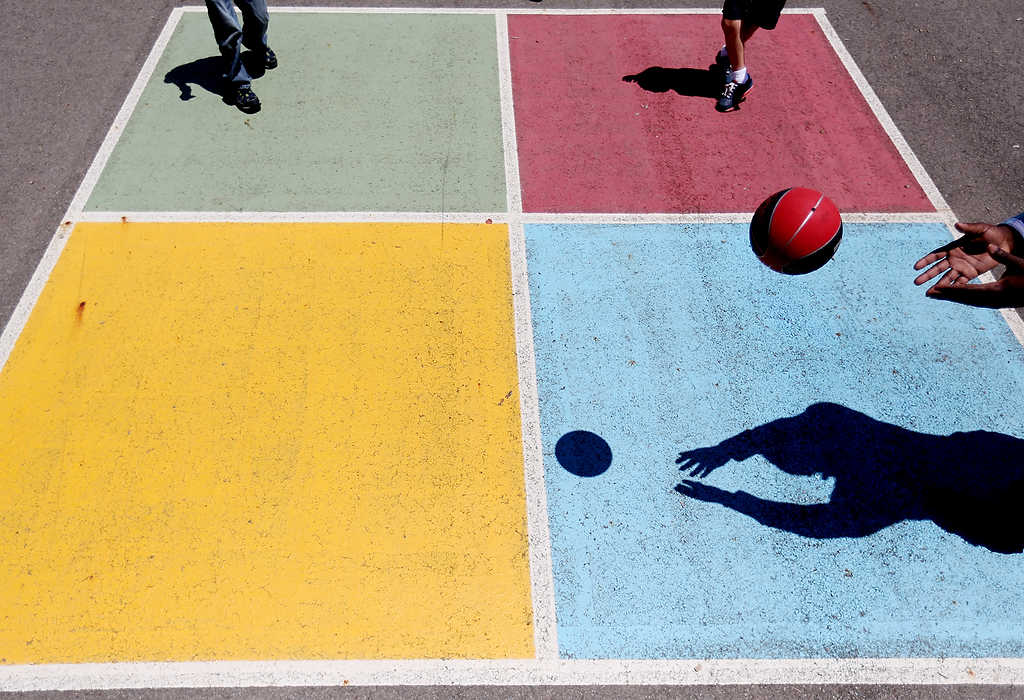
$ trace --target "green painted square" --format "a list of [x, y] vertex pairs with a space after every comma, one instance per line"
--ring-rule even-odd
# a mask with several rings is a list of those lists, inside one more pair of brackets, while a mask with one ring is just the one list
[[503, 154], [495, 20], [491, 15], [359, 13], [271, 13], [269, 40], [281, 64], [252, 83], [263, 104], [262, 112], [246, 116], [217, 95], [221, 65], [206, 12], [185, 12], [177, 26], [85, 209], [89, 211], [349, 211], [494, 212], [507, 210]]

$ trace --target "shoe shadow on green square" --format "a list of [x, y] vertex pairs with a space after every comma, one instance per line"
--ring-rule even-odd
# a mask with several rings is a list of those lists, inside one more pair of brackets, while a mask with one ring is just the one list
[[[193, 86], [213, 95], [220, 97], [225, 104], [232, 104], [233, 88], [224, 78], [224, 60], [221, 56], [215, 55], [198, 59], [176, 66], [165, 74], [163, 83], [175, 85], [179, 89], [181, 102], [195, 99]], [[254, 80], [265, 75], [266, 69], [259, 57], [253, 51], [243, 51], [241, 58], [246, 70]]]
[[220, 82], [225, 67], [204, 12], [185, 12], [166, 46], [152, 80], [146, 85], [86, 205], [87, 211], [114, 212], [234, 211], [239, 212], [500, 212], [508, 208], [494, 18], [481, 15], [283, 13], [274, 15], [270, 41], [285, 60], [277, 69], [263, 69], [267, 57], [244, 50], [241, 57], [253, 81], [248, 95]]

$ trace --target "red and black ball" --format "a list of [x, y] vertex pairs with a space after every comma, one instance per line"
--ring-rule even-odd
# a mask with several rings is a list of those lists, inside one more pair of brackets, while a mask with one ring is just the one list
[[777, 192], [766, 199], [757, 209], [750, 223], [750, 242], [753, 250], [762, 263], [779, 272], [791, 275], [805, 274], [819, 269], [832, 258], [842, 239], [843, 223], [838, 209], [830, 199], [817, 190], [801, 187], [792, 187]]

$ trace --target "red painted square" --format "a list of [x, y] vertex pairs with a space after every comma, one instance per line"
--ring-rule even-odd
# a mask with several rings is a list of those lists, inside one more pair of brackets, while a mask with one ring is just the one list
[[[752, 211], [767, 195], [789, 186], [808, 186], [825, 192], [842, 211], [915, 212], [935, 210], [830, 45], [813, 14], [784, 15], [774, 31], [759, 30], [747, 45], [747, 64], [756, 85], [737, 112], [716, 113], [714, 98], [685, 93], [709, 94], [708, 70], [722, 41], [719, 15], [509, 15], [509, 36], [523, 206], [526, 212], [626, 212], [651, 213]], [[639, 74], [640, 82], [626, 82], [623, 77]]]

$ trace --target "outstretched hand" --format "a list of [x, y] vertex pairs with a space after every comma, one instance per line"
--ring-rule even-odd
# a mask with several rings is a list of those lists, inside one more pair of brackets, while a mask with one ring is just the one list
[[[917, 261], [914, 270], [925, 270], [913, 281], [917, 286], [938, 278], [926, 293], [930, 297], [976, 306], [995, 308], [1014, 307], [1024, 305], [1024, 260], [1019, 255], [1024, 249], [1024, 243], [1014, 229], [1004, 224], [997, 225], [985, 223], [956, 223], [956, 228], [965, 235], [934, 250]], [[985, 284], [968, 284], [975, 278], [995, 268], [1000, 264], [1006, 265], [1006, 271], [999, 281]]]
[[946, 284], [942, 280], [927, 291], [929, 297], [978, 307], [1001, 308], [1020, 307], [1024, 306], [1024, 259], [1008, 252], [994, 245], [989, 245], [987, 253], [998, 263], [1006, 265], [1006, 270], [999, 280], [984, 284]]
[[996, 267], [999, 263], [989, 250], [989, 246], [994, 246], [1001, 251], [1013, 252], [1015, 237], [1014, 229], [1006, 225], [996, 225], [984, 223], [955, 223], [956, 229], [966, 235], [932, 251], [917, 261], [914, 266], [915, 270], [927, 269], [914, 280], [915, 285], [921, 285], [942, 274], [936, 284], [948, 286], [963, 284]]

